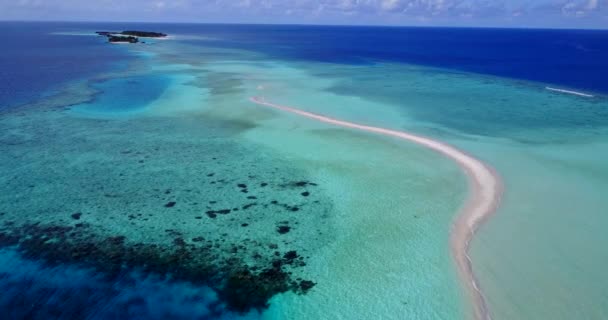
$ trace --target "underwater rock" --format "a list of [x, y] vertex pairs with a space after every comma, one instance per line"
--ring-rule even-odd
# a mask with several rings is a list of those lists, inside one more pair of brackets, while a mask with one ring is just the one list
[[283, 258], [286, 260], [290, 261], [295, 259], [298, 258], [298, 255], [296, 251], [294, 250], [290, 251], [288, 251], [288, 252], [284, 254]]
[[114, 237], [109, 237], [108, 240], [109, 243], [115, 245], [121, 245], [125, 242], [126, 238], [125, 236], [116, 236]]
[[284, 226], [278, 226], [277, 228], [277, 232], [280, 234], [284, 234], [288, 233], [291, 229], [291, 227], [290, 226], [286, 226], [282, 225]]
[[175, 206], [176, 204], [176, 202], [171, 201], [164, 205], [164, 207], [169, 208], [171, 208]]
[[310, 182], [306, 181], [298, 181], [291, 184], [297, 187], [304, 187], [308, 185], [313, 186], [317, 186], [317, 184], [315, 183]]
[[252, 207], [257, 205], [257, 203], [250, 203], [245, 205], [241, 208], [244, 210], [246, 210]]
[[277, 293], [282, 293], [289, 290], [289, 286], [287, 282], [288, 277], [287, 273], [278, 268], [269, 268], [256, 275], [246, 269], [235, 272], [229, 276], [225, 286], [219, 292], [219, 297], [223, 300], [234, 310], [240, 312], [245, 312], [253, 308], [260, 310], [267, 308], [269, 299]]
[[316, 285], [317, 284], [309, 280], [303, 280], [301, 281], [300, 282], [300, 289], [305, 293]]
[[230, 213], [231, 211], [231, 209], [224, 209], [220, 210], [210, 210], [206, 212], [208, 215], [211, 214], [220, 214], [225, 215]]
[[81, 218], [82, 214], [83, 213], [75, 213], [71, 215], [72, 219], [77, 220], [79, 220]]

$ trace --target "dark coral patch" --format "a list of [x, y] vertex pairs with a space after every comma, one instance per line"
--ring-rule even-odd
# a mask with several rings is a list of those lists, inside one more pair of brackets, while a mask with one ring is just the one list
[[283, 258], [288, 261], [296, 259], [298, 256], [297, 252], [293, 250], [292, 251], [288, 251], [288, 252], [284, 254]]
[[164, 205], [164, 207], [169, 208], [171, 208], [175, 206], [176, 204], [176, 202], [172, 201], [167, 203]]
[[110, 237], [108, 238], [108, 242], [114, 245], [121, 245], [125, 243], [126, 237], [124, 236], [113, 236], [115, 237]]
[[[245, 313], [254, 309], [261, 310], [268, 307], [269, 300], [276, 294], [292, 290], [295, 294], [303, 294], [315, 284], [311, 281], [290, 278], [292, 273], [288, 268], [297, 267], [298, 255], [295, 251], [289, 251], [280, 259], [265, 262], [267, 266], [261, 265], [251, 267], [235, 254], [247, 248], [242, 245], [233, 245], [227, 250], [234, 255], [227, 259], [216, 261], [218, 244], [208, 241], [205, 245], [186, 243], [179, 230], [172, 229], [164, 230], [172, 239], [171, 246], [145, 243], [127, 243], [125, 236], [100, 237], [85, 226], [80, 228], [31, 224], [8, 229], [0, 229], [0, 247], [15, 246], [25, 258], [40, 259], [51, 265], [70, 263], [94, 268], [111, 279], [122, 277], [125, 271], [137, 269], [143, 272], [171, 278], [176, 281], [186, 281], [196, 285], [204, 285], [213, 289], [228, 310]], [[202, 237], [196, 237], [191, 241], [200, 243], [206, 240]], [[264, 258], [258, 254], [256, 260]]]
[[257, 205], [257, 203], [250, 203], [245, 205], [241, 208], [244, 210], [246, 210], [252, 207]]
[[317, 186], [317, 184], [315, 183], [310, 182], [306, 181], [295, 181], [283, 186], [300, 187], [304, 187], [309, 185], [310, 186]]
[[79, 220], [81, 218], [82, 214], [83, 213], [75, 213], [71, 215], [72, 219], [77, 220]]
[[284, 234], [288, 233], [291, 229], [291, 227], [289, 226], [278, 226], [277, 228], [277, 232], [280, 234]]
[[299, 286], [300, 284], [300, 289], [305, 293], [316, 285], [317, 284], [309, 280], [301, 280]]
[[219, 296], [230, 306], [236, 311], [241, 312], [249, 311], [252, 307], [259, 310], [263, 309], [268, 307], [268, 301], [274, 294], [288, 291], [290, 287], [287, 282], [288, 278], [288, 274], [280, 268], [272, 268], [264, 269], [260, 274], [256, 275], [247, 270], [243, 270], [232, 273], [226, 282], [226, 285], [219, 292]]

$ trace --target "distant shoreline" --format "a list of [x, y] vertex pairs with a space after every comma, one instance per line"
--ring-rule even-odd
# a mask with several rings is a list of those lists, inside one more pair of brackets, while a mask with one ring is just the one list
[[473, 271], [471, 260], [468, 254], [470, 243], [475, 232], [481, 224], [485, 220], [497, 210], [503, 191], [501, 179], [495, 171], [479, 160], [447, 144], [428, 138], [404, 132], [353, 123], [332, 118], [290, 107], [267, 102], [263, 97], [251, 97], [250, 101], [256, 104], [281, 110], [300, 115], [314, 120], [339, 126], [354, 129], [395, 137], [418, 144], [433, 150], [455, 161], [467, 175], [469, 182], [470, 194], [453, 224], [450, 241], [452, 253], [455, 260], [460, 277], [468, 292], [474, 307], [474, 319], [481, 320], [487, 320], [491, 319], [485, 298], [479, 286]]

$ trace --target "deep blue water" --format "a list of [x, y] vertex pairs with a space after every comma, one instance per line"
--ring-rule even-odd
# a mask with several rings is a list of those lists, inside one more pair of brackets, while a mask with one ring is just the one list
[[[52, 32], [89, 30], [116, 30], [136, 28], [182, 34], [202, 35], [216, 39], [210, 42], [215, 46], [241, 48], [262, 52], [274, 58], [303, 61], [323, 61], [348, 64], [366, 64], [382, 61], [396, 61], [541, 82], [577, 89], [608, 93], [608, 82], [604, 80], [608, 72], [608, 31], [588, 30], [473, 29], [453, 28], [357, 27], [242, 25], [167, 24], [97, 23], [30, 23], [0, 22], [4, 45], [0, 54], [0, 108], [31, 101], [68, 81], [84, 78], [111, 68], [119, 68], [130, 58], [126, 50], [107, 45], [97, 37], [51, 35]], [[200, 44], [202, 40], [189, 40]]]
[[1, 249], [0, 254], [0, 288], [3, 292], [0, 296], [0, 319], [149, 319], [234, 319], [238, 317], [228, 314], [218, 314], [217, 297], [213, 291], [205, 287], [195, 286], [184, 282], [172, 281], [136, 272], [127, 273], [115, 279], [110, 279], [92, 270], [73, 266], [51, 266], [32, 260], [25, 260], [12, 250]]
[[62, 35], [54, 35], [53, 32], [74, 31], [86, 29], [86, 25], [76, 24], [0, 22], [0, 31], [3, 37], [3, 44], [0, 51], [0, 109], [30, 102], [44, 95], [50, 94], [67, 82], [79, 79], [85, 79], [96, 74], [114, 69], [120, 69], [131, 58], [126, 50], [114, 48], [108, 46], [95, 37]]
[[259, 26], [190, 25], [170, 27], [171, 31], [183, 33], [200, 33], [221, 39], [214, 44], [260, 51], [281, 58], [299, 60], [308, 60], [355, 64], [391, 61], [417, 64], [491, 75], [542, 82], [598, 92], [608, 93], [608, 82], [604, 80], [608, 72], [608, 30], [563, 30], [440, 28], [355, 27], [297, 26]]

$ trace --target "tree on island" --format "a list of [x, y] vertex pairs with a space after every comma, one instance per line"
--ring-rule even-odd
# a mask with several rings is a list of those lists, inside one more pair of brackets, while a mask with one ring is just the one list
[[118, 32], [106, 31], [96, 31], [96, 34], [107, 37], [109, 42], [114, 43], [118, 42], [139, 43], [139, 37], [150, 38], [159, 38], [166, 37], [167, 34], [156, 32], [127, 30], [127, 31]]
[[166, 34], [157, 32], [139, 31], [122, 31], [121, 34], [125, 35], [141, 37], [153, 37], [157, 38], [161, 37], [165, 37], [168, 35]]
[[109, 35], [108, 37], [108, 41], [111, 42], [123, 42], [134, 43], [138, 43], [139, 41], [137, 37], [129, 36], [119, 36]]

